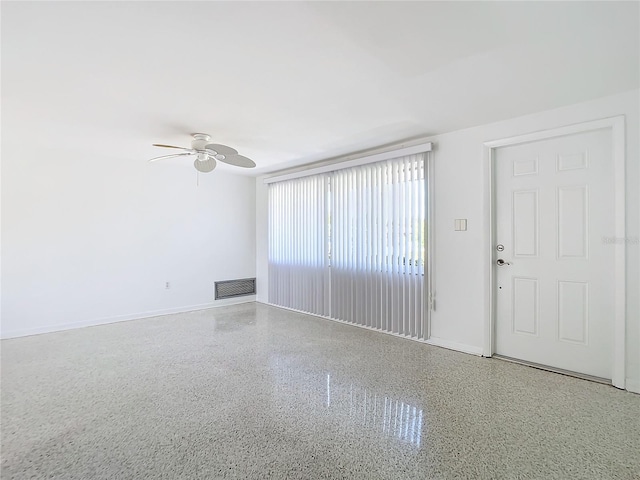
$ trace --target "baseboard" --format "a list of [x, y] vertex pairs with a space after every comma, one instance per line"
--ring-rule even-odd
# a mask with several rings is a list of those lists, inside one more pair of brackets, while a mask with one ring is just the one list
[[449, 349], [461, 352], [478, 356], [482, 356], [482, 347], [480, 347], [464, 344], [459, 343], [436, 337], [431, 337], [424, 342], [431, 345], [432, 345]]
[[425, 340], [411, 337], [396, 333], [390, 332], [383, 330], [364, 325], [361, 325], [330, 317], [317, 314], [296, 309], [266, 302], [257, 302], [276, 308], [314, 317], [348, 326], [392, 336], [422, 343], [425, 343]]
[[640, 381], [629, 378], [627, 378], [625, 384], [626, 390], [633, 393], [640, 394]]
[[478, 356], [482, 356], [482, 348], [454, 342], [439, 338], [432, 337], [426, 340], [413, 338], [395, 333], [385, 331], [362, 325], [355, 324], [326, 316], [319, 315], [265, 302], [257, 302], [277, 308], [296, 312], [301, 314], [308, 315], [332, 321], [354, 327], [360, 328], [414, 341], [416, 341], [427, 344]]
[[108, 324], [173, 314], [183, 313], [246, 303], [250, 303], [255, 301], [254, 295], [243, 299], [218, 301], [200, 304], [163, 309], [101, 318], [77, 322], [45, 326], [26, 329], [12, 330], [2, 333], [0, 338], [5, 339], [21, 337], [55, 332]]

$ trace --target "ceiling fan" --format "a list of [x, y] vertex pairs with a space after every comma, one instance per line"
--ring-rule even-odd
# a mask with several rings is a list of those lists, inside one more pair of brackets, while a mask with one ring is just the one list
[[217, 160], [231, 165], [246, 168], [253, 168], [257, 165], [250, 159], [238, 154], [237, 150], [225, 145], [209, 143], [211, 137], [207, 134], [197, 133], [192, 134], [191, 148], [181, 147], [162, 144], [153, 144], [153, 146], [183, 150], [183, 152], [153, 158], [148, 162], [155, 162], [161, 160], [180, 157], [195, 157], [194, 166], [198, 172], [207, 173], [212, 171], [216, 168]]

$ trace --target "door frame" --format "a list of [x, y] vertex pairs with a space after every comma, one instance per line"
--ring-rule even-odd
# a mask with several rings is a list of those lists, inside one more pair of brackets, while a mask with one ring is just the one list
[[[483, 147], [483, 166], [485, 177], [484, 228], [485, 236], [485, 280], [488, 287], [485, 299], [485, 311], [483, 356], [491, 357], [495, 352], [496, 299], [495, 268], [493, 262], [496, 226], [495, 221], [495, 149], [502, 147], [592, 131], [606, 129], [611, 130], [612, 146], [612, 155], [614, 174], [614, 215], [615, 219], [614, 234], [616, 239], [624, 239], [626, 230], [625, 219], [625, 116], [618, 116], [591, 121], [484, 142]], [[616, 241], [612, 246], [614, 250], [614, 291], [615, 313], [613, 325], [613, 353], [611, 378], [613, 386], [625, 389], [625, 379], [626, 305], [626, 246], [624, 241]]]

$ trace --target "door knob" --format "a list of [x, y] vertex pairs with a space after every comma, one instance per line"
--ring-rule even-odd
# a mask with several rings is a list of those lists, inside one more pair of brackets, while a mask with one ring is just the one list
[[498, 266], [512, 265], [508, 262], [506, 262], [502, 259], [497, 259], [496, 263], [497, 263]]

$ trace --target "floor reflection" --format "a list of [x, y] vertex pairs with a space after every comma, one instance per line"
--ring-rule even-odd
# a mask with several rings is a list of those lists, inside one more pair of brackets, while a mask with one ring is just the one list
[[394, 395], [364, 387], [350, 380], [341, 381], [339, 376], [329, 373], [319, 373], [305, 368], [290, 359], [278, 357], [271, 360], [270, 368], [275, 378], [275, 394], [280, 402], [296, 408], [302, 404], [309, 413], [326, 415], [327, 413], [347, 426], [359, 428], [364, 427], [384, 437], [418, 449], [421, 445], [423, 430], [423, 409]]
[[[343, 405], [348, 405], [348, 417], [355, 422], [375, 430], [387, 437], [391, 437], [406, 443], [420, 447], [421, 441], [423, 417], [423, 410], [414, 405], [404, 402], [399, 399], [380, 394], [352, 383], [347, 386], [332, 385], [331, 375], [327, 373], [327, 408], [336, 409]], [[348, 402], [336, 401], [338, 395], [348, 395]]]

